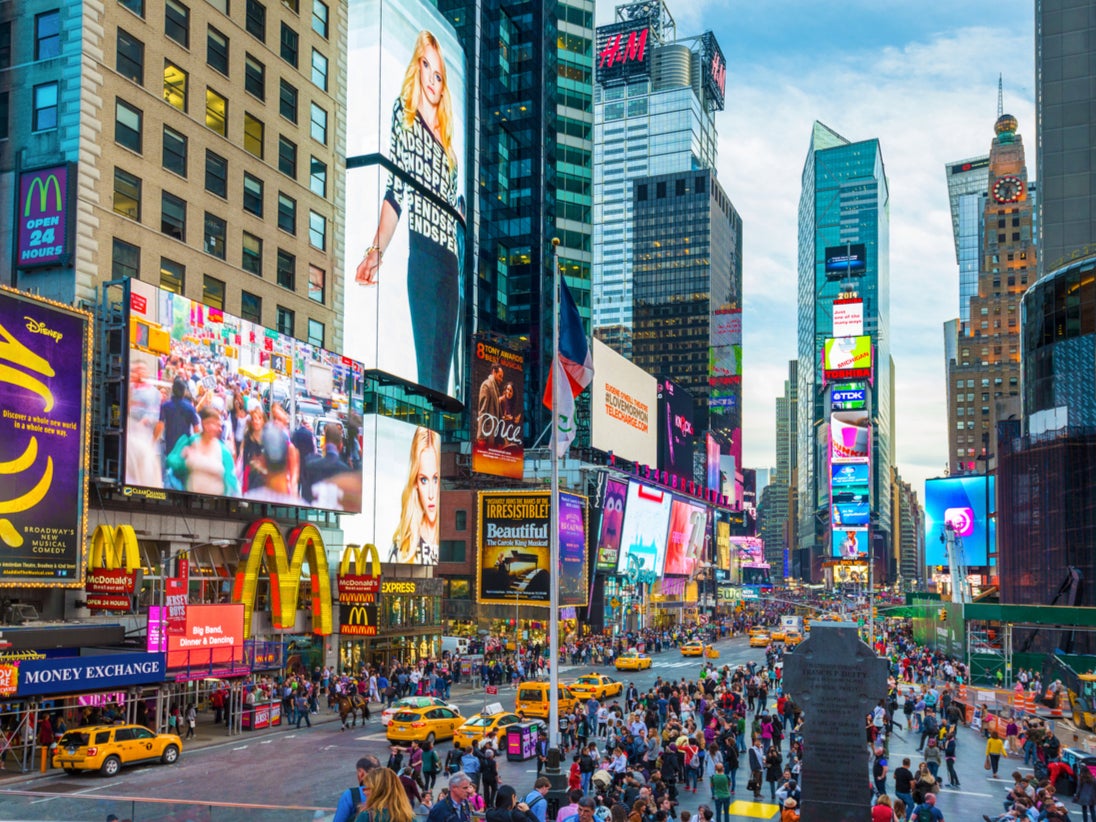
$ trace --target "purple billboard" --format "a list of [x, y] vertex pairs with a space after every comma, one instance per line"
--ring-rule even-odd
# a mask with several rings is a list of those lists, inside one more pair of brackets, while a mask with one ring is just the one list
[[88, 431], [86, 416], [89, 399], [88, 364], [91, 358], [91, 315], [7, 289], [0, 289], [0, 381], [0, 464], [5, 465], [5, 480], [0, 496], [0, 586], [24, 585], [78, 586], [83, 584], [81, 554], [85, 526]]
[[586, 498], [560, 492], [559, 499], [559, 605], [564, 606], [583, 606], [587, 604], [586, 527]]
[[606, 478], [601, 507], [600, 532], [597, 547], [596, 561], [597, 569], [615, 573], [619, 555], [625, 506], [628, 492], [628, 482], [613, 478]]
[[69, 252], [68, 231], [69, 221], [69, 193], [70, 165], [60, 165], [21, 173], [17, 206], [18, 233], [16, 255], [17, 267], [22, 269], [63, 264]]

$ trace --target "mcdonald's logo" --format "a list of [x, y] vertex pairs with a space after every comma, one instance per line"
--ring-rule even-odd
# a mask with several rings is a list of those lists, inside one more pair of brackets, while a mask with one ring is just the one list
[[249, 639], [259, 577], [265, 563], [270, 583], [270, 599], [272, 619], [275, 628], [282, 630], [294, 628], [295, 623], [301, 574], [306, 558], [309, 564], [313, 622], [312, 631], [315, 635], [330, 635], [332, 631], [332, 611], [330, 578], [325, 547], [318, 529], [312, 524], [298, 525], [288, 533], [288, 550], [276, 523], [270, 519], [261, 519], [250, 524], [245, 535], [246, 543], [241, 555], [233, 586], [232, 602], [244, 604], [244, 637]]
[[[47, 213], [53, 213], [63, 211], [63, 202], [62, 185], [55, 171], [50, 173], [34, 176], [29, 184], [24, 202], [23, 217], [31, 217], [33, 198], [37, 193], [38, 201], [38, 206], [34, 213], [40, 215]], [[54, 197], [54, 208], [48, 212], [49, 196], [52, 189]]]
[[75, 166], [62, 165], [25, 172], [20, 175], [19, 194], [21, 204], [18, 220], [17, 260], [19, 267], [26, 268], [56, 264], [64, 259], [69, 247], [69, 234], [67, 201], [69, 184], [73, 178]]
[[377, 606], [363, 604], [341, 609], [343, 616], [340, 622], [340, 634], [351, 636], [376, 636], [378, 632], [377, 625]]
[[[376, 545], [366, 544], [361, 546], [347, 545], [343, 553], [337, 578], [338, 599], [341, 603], [372, 604], [376, 602], [380, 587], [381, 566]], [[367, 573], [367, 562], [371, 563], [371, 573]]]
[[138, 591], [138, 573], [141, 568], [140, 554], [135, 531], [131, 525], [120, 525], [113, 529], [107, 525], [99, 525], [93, 533], [91, 547], [88, 554], [85, 587], [87, 594], [87, 607], [91, 610], [128, 610], [131, 604], [129, 598]]

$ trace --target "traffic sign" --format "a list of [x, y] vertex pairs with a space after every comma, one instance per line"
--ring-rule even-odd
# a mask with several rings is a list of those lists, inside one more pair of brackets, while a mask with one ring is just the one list
[[498, 695], [498, 686], [494, 685], [487, 685], [486, 688], [486, 694], [491, 695]]

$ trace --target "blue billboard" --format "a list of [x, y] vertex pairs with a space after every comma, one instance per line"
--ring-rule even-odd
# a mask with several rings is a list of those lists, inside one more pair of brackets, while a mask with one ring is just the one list
[[135, 685], [163, 683], [165, 676], [165, 655], [161, 653], [141, 653], [100, 654], [91, 656], [54, 658], [19, 661], [15, 692], [20, 696], [79, 693], [101, 690], [114, 690]]
[[963, 556], [968, 567], [987, 566], [989, 550], [995, 549], [995, 520], [990, 518], [995, 514], [995, 484], [993, 476], [987, 477], [983, 475], [940, 478], [926, 480], [925, 491], [926, 532], [925, 536], [926, 564], [946, 566], [948, 562], [945, 543], [941, 539], [944, 535], [945, 523], [951, 523], [962, 542]]

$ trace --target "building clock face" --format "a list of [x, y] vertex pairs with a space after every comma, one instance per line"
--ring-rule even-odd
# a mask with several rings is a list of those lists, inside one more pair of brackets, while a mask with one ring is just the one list
[[995, 201], [999, 203], [1010, 203], [1018, 201], [1023, 194], [1024, 188], [1023, 181], [1019, 178], [1011, 175], [999, 178], [994, 185], [992, 192]]

